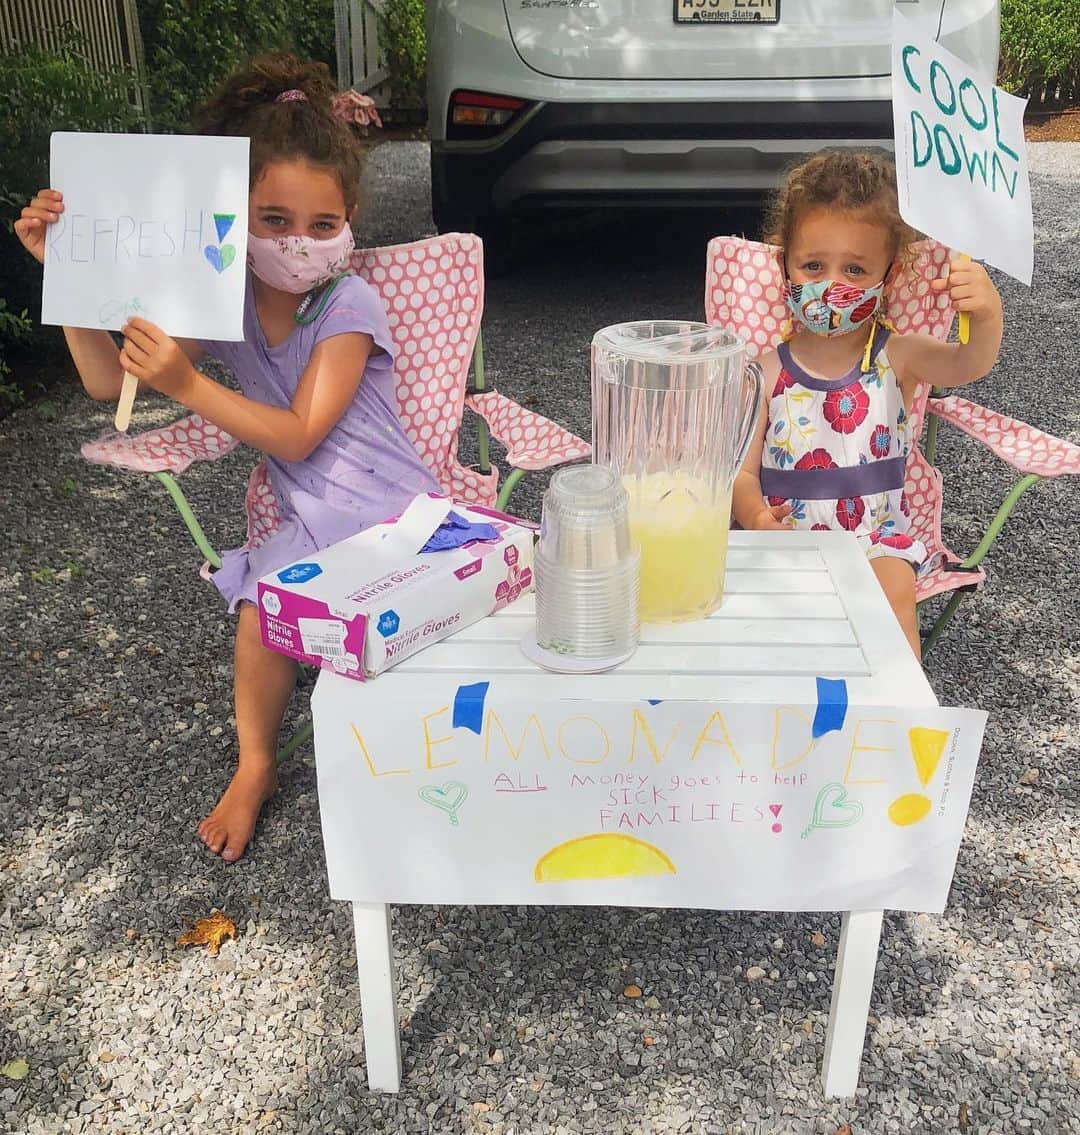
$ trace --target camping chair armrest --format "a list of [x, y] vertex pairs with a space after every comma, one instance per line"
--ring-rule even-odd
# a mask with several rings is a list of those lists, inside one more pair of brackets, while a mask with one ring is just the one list
[[1042, 479], [1080, 473], [1080, 446], [1056, 437], [1020, 421], [997, 413], [961, 397], [952, 395], [943, 397], [932, 397], [927, 400], [927, 411], [952, 424], [986, 446], [1021, 475], [1005, 496], [976, 549], [958, 565], [962, 570], [970, 570], [978, 567], [1000, 533], [1021, 495]]
[[998, 508], [979, 544], [974, 551], [957, 565], [959, 570], [970, 571], [978, 568], [1003, 528], [1021, 495], [1044, 478], [1038, 474], [1026, 473], [1013, 485]]
[[1056, 437], [1018, 420], [997, 413], [961, 397], [952, 395], [943, 397], [932, 397], [927, 400], [927, 411], [948, 422], [982, 443], [1019, 473], [1048, 478], [1080, 473], [1080, 446]]
[[582, 439], [543, 416], [526, 409], [493, 389], [467, 395], [464, 403], [486, 422], [492, 436], [507, 449], [506, 460], [515, 470], [538, 471], [557, 465], [590, 457], [592, 447]]
[[81, 446], [82, 456], [88, 461], [138, 472], [181, 474], [195, 461], [213, 461], [229, 453], [240, 445], [237, 440], [197, 414], [193, 414], [169, 425], [134, 435], [109, 431]]

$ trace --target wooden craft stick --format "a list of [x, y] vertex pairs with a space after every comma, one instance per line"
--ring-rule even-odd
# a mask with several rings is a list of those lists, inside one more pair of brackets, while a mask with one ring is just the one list
[[118, 402], [114, 421], [115, 429], [120, 432], [124, 432], [128, 429], [139, 380], [132, 374], [124, 372], [122, 387]]
[[[969, 317], [967, 312], [960, 312], [958, 318], [958, 336], [960, 343], [966, 345], [969, 341]], [[960, 259], [965, 262], [970, 260], [969, 254], [961, 254]]]

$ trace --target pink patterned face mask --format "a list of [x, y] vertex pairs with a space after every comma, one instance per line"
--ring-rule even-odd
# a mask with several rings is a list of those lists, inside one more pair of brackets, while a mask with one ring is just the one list
[[338, 235], [322, 241], [305, 235], [263, 237], [248, 234], [247, 264], [255, 275], [270, 287], [294, 294], [303, 294], [329, 279], [347, 270], [355, 243], [350, 225], [346, 223]]
[[885, 283], [869, 288], [860, 288], [841, 281], [822, 280], [799, 284], [785, 280], [784, 295], [790, 312], [796, 322], [810, 331], [829, 337], [846, 334], [859, 328], [880, 309]]

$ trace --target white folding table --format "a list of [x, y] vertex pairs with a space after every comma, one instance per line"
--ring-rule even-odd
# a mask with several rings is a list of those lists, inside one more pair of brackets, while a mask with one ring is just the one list
[[[815, 677], [823, 674], [846, 680], [850, 702], [866, 706], [937, 706], [937, 701], [854, 537], [841, 533], [738, 533], [731, 534], [723, 605], [713, 616], [701, 622], [643, 628], [641, 645], [632, 659], [613, 672], [588, 676], [556, 674], [538, 669], [521, 654], [518, 643], [535, 620], [531, 596], [413, 657], [376, 680], [380, 691], [420, 695], [433, 678], [497, 682], [501, 692], [594, 699], [694, 698], [723, 704], [815, 701]], [[823, 1062], [824, 1089], [827, 1096], [852, 1096], [856, 1089], [882, 924], [882, 910], [844, 912]], [[389, 905], [353, 901], [356, 944], [369, 1085], [373, 1090], [398, 1091], [401, 1083], [401, 1060]], [[324, 670], [312, 699], [317, 767], [321, 727], [328, 714], [363, 687]]]

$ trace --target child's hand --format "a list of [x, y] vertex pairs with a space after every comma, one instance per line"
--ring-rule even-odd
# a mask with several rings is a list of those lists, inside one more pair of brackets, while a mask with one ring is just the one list
[[64, 209], [62, 193], [52, 189], [42, 189], [21, 212], [20, 217], [14, 224], [14, 230], [19, 240], [27, 250], [39, 263], [43, 263], [47, 227], [59, 219], [59, 215]]
[[786, 503], [779, 505], [771, 506], [763, 503], [761, 510], [752, 516], [749, 526], [751, 530], [761, 531], [780, 530], [789, 530], [790, 526], [783, 522], [791, 514], [791, 506]]
[[125, 372], [135, 376], [141, 381], [178, 401], [182, 401], [195, 376], [195, 371], [190, 360], [176, 342], [150, 321], [134, 316], [121, 329], [125, 342], [119, 357]]
[[981, 264], [972, 260], [955, 260], [950, 263], [949, 276], [931, 281], [931, 288], [939, 294], [947, 289], [952, 307], [959, 312], [967, 312], [972, 319], [976, 321], [989, 318], [1001, 318], [1002, 310], [1001, 299], [988, 274]]

